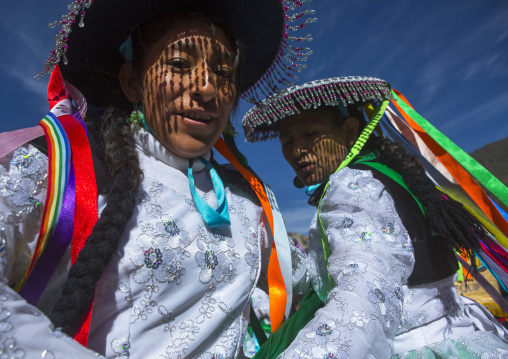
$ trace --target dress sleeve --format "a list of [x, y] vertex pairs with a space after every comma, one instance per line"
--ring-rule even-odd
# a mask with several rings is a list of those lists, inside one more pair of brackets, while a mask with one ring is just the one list
[[[392, 198], [381, 182], [373, 178], [371, 172], [346, 168], [331, 176], [329, 187], [321, 203], [320, 214], [330, 246], [331, 253], [328, 263], [328, 272], [334, 281], [334, 287], [329, 293], [326, 306], [317, 311], [315, 317], [300, 332], [292, 344], [278, 358], [391, 358], [393, 350], [393, 340], [401, 320], [402, 312], [402, 303], [401, 286], [406, 284], [414, 264], [414, 257], [410, 239], [396, 212]], [[311, 230], [311, 241], [321, 241], [318, 229], [314, 226]]]
[[29, 304], [10, 287], [22, 278], [31, 260], [35, 245], [36, 245], [46, 197], [48, 158], [32, 146], [19, 147], [11, 156], [0, 159], [0, 357], [18, 358], [97, 358], [99, 355], [85, 348], [58, 330], [54, 330], [50, 321], [40, 310]]

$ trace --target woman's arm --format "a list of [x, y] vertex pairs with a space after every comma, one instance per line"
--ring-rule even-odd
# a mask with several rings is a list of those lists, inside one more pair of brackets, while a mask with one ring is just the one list
[[[320, 214], [331, 249], [328, 271], [333, 279], [335, 286], [329, 293], [326, 306], [316, 312], [316, 316], [306, 327], [302, 329], [293, 343], [280, 357], [285, 358], [321, 358], [325, 357], [374, 358], [390, 358], [393, 347], [392, 342], [402, 318], [402, 299], [400, 288], [405, 284], [413, 268], [414, 259], [411, 242], [397, 214], [391, 197], [380, 182], [372, 177], [370, 172], [346, 168], [331, 176], [329, 187], [321, 203]], [[320, 241], [319, 230], [316, 223], [311, 227], [311, 241]]]
[[54, 330], [50, 321], [41, 311], [26, 302], [11, 286], [21, 279], [29, 265], [38, 236], [43, 213], [46, 196], [48, 162], [47, 157], [31, 146], [17, 148], [10, 160], [3, 158], [0, 167], [0, 178], [2, 185], [0, 191], [0, 329], [0, 352], [10, 357], [41, 358], [78, 358], [99, 357], [93, 352], [88, 350], [58, 330]]

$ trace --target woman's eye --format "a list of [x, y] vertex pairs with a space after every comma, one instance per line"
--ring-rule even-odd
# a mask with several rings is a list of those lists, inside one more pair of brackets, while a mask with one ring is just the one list
[[280, 139], [281, 145], [284, 146], [290, 145], [292, 141], [291, 139]]
[[167, 64], [176, 69], [186, 69], [190, 67], [189, 63], [185, 60], [180, 58], [174, 58], [167, 61]]
[[229, 67], [219, 67], [215, 72], [215, 74], [223, 78], [229, 79], [233, 76], [233, 72], [231, 68]]
[[304, 136], [308, 137], [312, 137], [318, 133], [315, 131], [311, 131], [304, 134], [306, 135]]

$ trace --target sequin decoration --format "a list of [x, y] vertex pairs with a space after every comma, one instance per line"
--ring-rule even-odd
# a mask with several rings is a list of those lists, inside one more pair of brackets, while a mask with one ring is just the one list
[[209, 250], [205, 252], [205, 261], [207, 265], [208, 269], [212, 269], [213, 270], [217, 267], [218, 263], [218, 259], [216, 255], [213, 250]]
[[163, 222], [164, 226], [164, 230], [172, 236], [174, 236], [179, 235], [181, 231], [180, 229], [174, 220], [170, 221], [169, 220]]
[[316, 333], [317, 335], [322, 337], [330, 335], [333, 331], [333, 329], [327, 324], [322, 324], [317, 328]]
[[412, 252], [413, 250], [411, 246], [407, 243], [404, 243], [401, 245], [403, 250], [408, 252]]
[[330, 353], [328, 353], [324, 355], [323, 358], [324, 359], [336, 359], [338, 358], [334, 355], [336, 354]]
[[374, 291], [374, 293], [377, 299], [381, 302], [385, 302], [385, 294], [378, 288], [377, 287]]
[[369, 232], [362, 232], [361, 237], [360, 236], [361, 240], [361, 241], [366, 242], [370, 242], [372, 240], [371, 233]]
[[224, 241], [225, 240], [225, 236], [219, 233], [213, 233], [213, 237], [220, 241]]
[[349, 217], [344, 217], [343, 221], [342, 222], [343, 227], [348, 229], [351, 228], [354, 223], [353, 219]]
[[349, 189], [353, 190], [357, 190], [359, 187], [359, 182], [357, 181], [355, 182], [349, 182], [347, 186], [348, 186]]
[[33, 157], [32, 154], [28, 153], [29, 154], [23, 155], [21, 156], [12, 160], [11, 163], [15, 165], [19, 168], [27, 168], [31, 165], [33, 161]]
[[163, 263], [161, 250], [158, 248], [156, 248], [151, 247], [144, 251], [145, 259], [145, 264], [147, 268], [154, 269], [154, 270], [158, 269], [161, 264]]
[[389, 228], [382, 227], [381, 229], [383, 233], [390, 235], [394, 232], [394, 224], [392, 223], [388, 223], [387, 227]]
[[129, 351], [130, 349], [130, 344], [127, 339], [119, 338], [115, 338], [111, 343], [111, 347], [117, 358], [119, 357], [123, 357], [128, 358], [130, 355]]
[[221, 354], [212, 354], [214, 355], [210, 358], [213, 359], [225, 359], [225, 357]]

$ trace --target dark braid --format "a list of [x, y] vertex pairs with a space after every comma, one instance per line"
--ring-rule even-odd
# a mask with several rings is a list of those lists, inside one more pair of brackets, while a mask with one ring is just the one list
[[442, 236], [450, 247], [466, 255], [471, 259], [472, 267], [476, 271], [475, 251], [482, 251], [479, 239], [485, 239], [487, 235], [484, 228], [478, 220], [467, 211], [461, 203], [451, 199], [446, 199], [427, 175], [423, 166], [417, 157], [408, 155], [400, 145], [385, 138], [374, 138], [369, 147], [378, 151], [380, 155], [378, 160], [402, 175], [404, 181], [409, 189], [422, 204], [428, 224], [433, 232]]
[[67, 281], [62, 289], [62, 293], [51, 314], [50, 318], [55, 326], [62, 328], [63, 332], [73, 335], [83, 320], [95, 290], [97, 282], [102, 275], [103, 269], [109, 262], [117, 248], [124, 229], [133, 212], [138, 187], [142, 176], [138, 156], [136, 152], [133, 134], [124, 117], [119, 115], [119, 110], [108, 109], [104, 116], [102, 130], [103, 144], [112, 182], [107, 198], [107, 204], [88, 238], [84, 247], [79, 254], [76, 262], [70, 269]]

